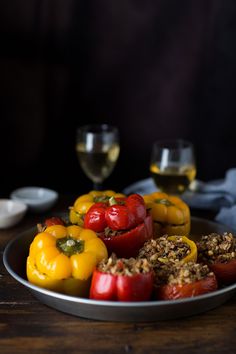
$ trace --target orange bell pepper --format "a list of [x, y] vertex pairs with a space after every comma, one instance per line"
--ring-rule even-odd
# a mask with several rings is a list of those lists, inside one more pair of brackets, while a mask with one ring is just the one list
[[156, 192], [143, 196], [144, 200], [145, 200], [146, 208], [150, 210], [154, 223], [154, 236], [157, 237], [161, 236], [165, 234], [172, 235], [188, 235], [190, 231], [190, 210], [187, 204], [180, 198], [176, 196], [168, 195], [165, 193], [159, 192]]

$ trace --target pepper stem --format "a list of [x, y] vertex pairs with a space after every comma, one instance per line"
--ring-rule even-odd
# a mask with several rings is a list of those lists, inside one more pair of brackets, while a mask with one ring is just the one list
[[56, 245], [59, 250], [60, 251], [64, 254], [69, 257], [75, 254], [82, 253], [84, 249], [84, 241], [82, 240], [78, 240], [69, 236], [66, 237], [62, 238], [61, 238], [57, 240]]
[[113, 196], [109, 198], [109, 205], [112, 206], [113, 205], [117, 205], [118, 203], [114, 197], [115, 196]]
[[155, 199], [155, 203], [160, 204], [162, 204], [168, 206], [173, 206], [174, 204], [170, 201], [168, 199], [162, 198], [160, 199]]

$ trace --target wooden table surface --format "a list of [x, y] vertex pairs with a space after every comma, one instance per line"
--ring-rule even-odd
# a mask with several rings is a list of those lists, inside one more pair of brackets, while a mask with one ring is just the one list
[[228, 353], [236, 353], [236, 296], [232, 297], [229, 301], [217, 308], [206, 313], [185, 318], [163, 321], [159, 321], [148, 323], [105, 322], [85, 319], [60, 312], [41, 303], [23, 286], [8, 274], [2, 262], [2, 257], [5, 246], [16, 235], [30, 227], [34, 226], [48, 215], [54, 215], [59, 211], [64, 211], [75, 200], [70, 196], [60, 198], [57, 206], [46, 215], [36, 215], [28, 213], [20, 224], [13, 228], [0, 231], [0, 250], [1, 254], [0, 265], [0, 353], [63, 353], [147, 353]]

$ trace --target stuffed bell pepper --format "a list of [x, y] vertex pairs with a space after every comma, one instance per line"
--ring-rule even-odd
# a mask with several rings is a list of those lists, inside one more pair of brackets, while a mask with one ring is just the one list
[[137, 256], [139, 250], [147, 240], [151, 238], [153, 234], [153, 225], [151, 216], [147, 212], [143, 198], [137, 194], [133, 194], [128, 197], [112, 197], [106, 202], [95, 203], [86, 214], [84, 218], [84, 227], [92, 230], [96, 232], [106, 245], [110, 255], [113, 251], [118, 257], [128, 258]]
[[121, 301], [145, 301], [150, 300], [152, 294], [153, 288], [154, 274], [152, 268], [146, 259], [138, 260], [131, 258], [127, 259], [117, 258], [113, 253], [110, 258], [99, 263], [93, 274], [90, 292], [90, 298], [98, 300]]
[[200, 241], [197, 242], [198, 252], [198, 260], [208, 265], [209, 268], [214, 272], [219, 283], [226, 285], [231, 284], [236, 282], [236, 238], [230, 233], [225, 233], [221, 235], [213, 233], [209, 235], [202, 236]]
[[108, 257], [106, 246], [97, 236], [92, 230], [87, 230], [75, 225], [66, 227], [58, 224], [47, 227], [44, 231], [37, 234], [30, 245], [29, 255], [27, 259], [27, 277], [29, 281], [35, 285], [48, 289], [72, 295], [83, 296], [88, 296], [92, 273], [98, 262]]
[[145, 203], [147, 208], [150, 212], [153, 218], [154, 224], [154, 236], [157, 237], [161, 236], [165, 234], [172, 235], [183, 235], [187, 236], [190, 231], [190, 211], [188, 206], [183, 200], [176, 196], [172, 196], [161, 192], [155, 192], [144, 196]]
[[147, 241], [144, 245], [139, 252], [139, 258], [146, 258], [151, 264], [155, 268], [159, 268], [162, 264], [173, 263], [178, 263], [197, 262], [197, 247], [194, 241], [191, 240], [185, 236], [170, 236], [166, 235], [161, 237]]
[[155, 269], [155, 295], [156, 299], [161, 300], [172, 300], [191, 297], [200, 295], [208, 293], [217, 290], [218, 287], [217, 280], [213, 272], [209, 269], [207, 265], [200, 264], [193, 262], [181, 263], [183, 262], [178, 263], [174, 263], [162, 264], [163, 265]]

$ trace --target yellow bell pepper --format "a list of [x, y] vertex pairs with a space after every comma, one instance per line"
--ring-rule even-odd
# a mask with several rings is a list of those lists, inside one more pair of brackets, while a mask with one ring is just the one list
[[164, 193], [160, 192], [155, 192], [144, 196], [146, 208], [150, 210], [154, 223], [154, 237], [158, 237], [165, 234], [172, 235], [188, 235], [190, 231], [190, 210], [187, 204], [180, 198], [176, 196], [168, 195]]
[[108, 257], [107, 249], [102, 240], [97, 237], [96, 233], [91, 230], [84, 229], [76, 225], [67, 226], [58, 225], [54, 225], [46, 228], [43, 232], [37, 234], [31, 243], [26, 268], [28, 280], [35, 285], [52, 290], [72, 295], [83, 296], [88, 296], [92, 273], [98, 262]]
[[181, 260], [184, 263], [191, 262], [189, 261], [196, 262], [197, 260], [197, 247], [194, 241], [190, 240], [188, 237], [184, 236], [181, 236], [177, 235], [179, 236], [169, 236], [167, 239], [174, 242], [178, 242], [179, 239], [181, 242], [185, 243], [189, 246], [190, 250], [190, 253]]
[[111, 190], [99, 191], [93, 190], [86, 194], [82, 195], [78, 197], [75, 201], [73, 206], [69, 208], [70, 210], [69, 215], [69, 219], [72, 224], [77, 224], [75, 225], [83, 226], [83, 222], [84, 216], [92, 205], [97, 202], [105, 201], [109, 199], [109, 198], [113, 196], [118, 198], [119, 197], [123, 197], [126, 195], [119, 193], [117, 193]]

